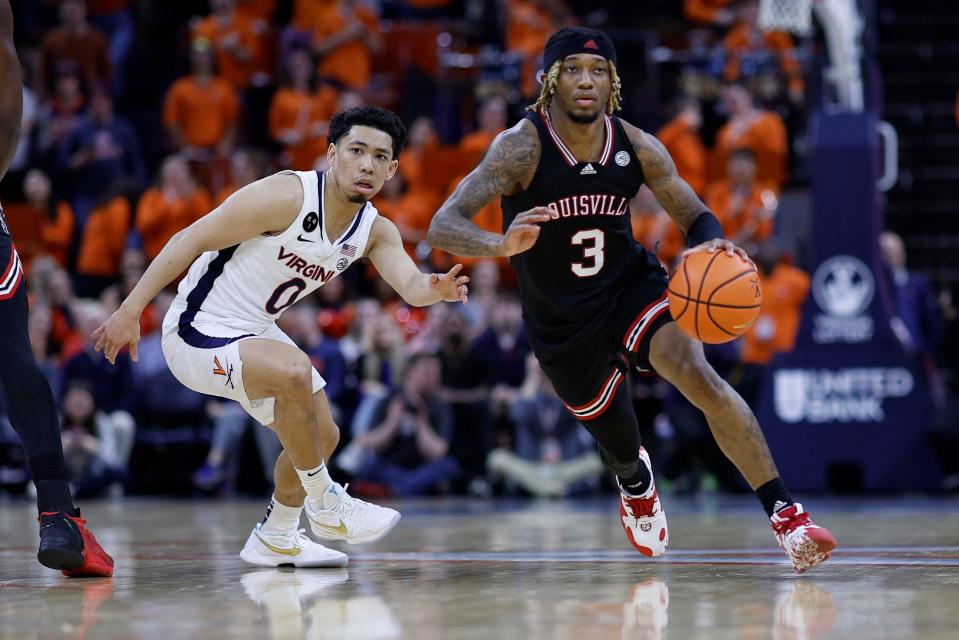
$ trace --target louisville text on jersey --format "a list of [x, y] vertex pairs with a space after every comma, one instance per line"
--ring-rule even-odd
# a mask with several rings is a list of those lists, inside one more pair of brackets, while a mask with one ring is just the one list
[[596, 215], [619, 216], [624, 215], [629, 212], [629, 199], [625, 197], [607, 194], [589, 194], [585, 195], [574, 195], [551, 202], [545, 205], [556, 212], [559, 217], [566, 218], [573, 216], [587, 216]]

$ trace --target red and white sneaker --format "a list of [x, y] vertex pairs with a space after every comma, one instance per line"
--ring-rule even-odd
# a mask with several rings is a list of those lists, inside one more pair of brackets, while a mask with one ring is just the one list
[[814, 524], [800, 503], [795, 503], [774, 513], [770, 518], [777, 541], [792, 563], [796, 572], [801, 574], [827, 560], [838, 544], [829, 530]]
[[[644, 495], [637, 497], [628, 494], [621, 488], [620, 519], [629, 541], [640, 553], [649, 557], [656, 557], [665, 553], [668, 543], [668, 530], [666, 518], [659, 499], [654, 481], [651, 487]], [[650, 460], [645, 448], [640, 447], [640, 461], [648, 467], [652, 476]]]
[[109, 577], [113, 575], [114, 562], [111, 556], [106, 553], [86, 526], [86, 522], [77, 510], [76, 517], [63, 511], [46, 512], [40, 513], [40, 547], [38, 553], [38, 560], [42, 565], [61, 571], [66, 577], [92, 576]]

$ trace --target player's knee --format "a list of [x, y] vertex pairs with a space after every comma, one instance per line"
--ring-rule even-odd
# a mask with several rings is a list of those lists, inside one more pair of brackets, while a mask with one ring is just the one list
[[728, 386], [704, 359], [701, 364], [691, 367], [686, 379], [686, 382], [681, 389], [688, 400], [704, 413], [707, 417], [723, 409], [728, 401]]
[[675, 386], [695, 405], [705, 412], [723, 401], [726, 388], [722, 380], [701, 353], [694, 350], [677, 349], [663, 353], [654, 364], [658, 373], [668, 380]]
[[52, 392], [47, 379], [32, 357], [24, 357], [15, 349], [9, 354], [5, 354], [3, 358], [9, 358], [4, 367], [0, 368], [2, 375], [1, 379], [10, 394], [14, 394], [22, 398], [29, 398], [31, 402], [43, 402], [52, 401]]
[[684, 381], [695, 374], [695, 355], [690, 349], [684, 348], [680, 345], [650, 353], [650, 361], [658, 374], [675, 384]]

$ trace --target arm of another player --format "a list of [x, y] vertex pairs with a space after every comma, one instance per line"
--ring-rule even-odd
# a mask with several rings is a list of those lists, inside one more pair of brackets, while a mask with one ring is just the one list
[[13, 158], [19, 141], [22, 112], [22, 86], [21, 69], [13, 39], [13, 16], [8, 0], [0, 0], [0, 77], [4, 78], [0, 92], [0, 177], [4, 176]]
[[711, 212], [688, 184], [679, 176], [674, 162], [666, 149], [657, 138], [629, 124], [623, 122], [634, 151], [642, 167], [646, 184], [666, 211], [688, 238], [695, 240], [698, 234], [694, 226], [700, 216], [709, 215], [709, 227], [705, 230], [706, 238], [688, 251], [709, 251], [724, 250], [731, 255], [736, 252], [744, 259], [749, 261], [748, 255], [730, 241], [723, 238], [722, 231]]
[[419, 307], [431, 305], [440, 301], [454, 302], [461, 301], [466, 304], [468, 292], [466, 284], [470, 278], [458, 275], [463, 265], [457, 264], [446, 274], [427, 274], [420, 271], [404, 249], [401, 237], [394, 223], [383, 217], [377, 217], [371, 231], [371, 244], [367, 255], [383, 279], [410, 305]]
[[532, 247], [539, 235], [539, 224], [548, 220], [553, 215], [548, 208], [538, 207], [517, 215], [505, 235], [484, 231], [471, 222], [471, 218], [484, 206], [495, 198], [514, 193], [527, 185], [535, 173], [540, 157], [539, 141], [534, 125], [524, 120], [513, 127], [499, 134], [494, 140], [480, 164], [460, 182], [455, 191], [440, 208], [432, 219], [427, 237], [429, 245], [457, 255], [471, 257], [494, 257], [515, 255]]
[[302, 204], [303, 192], [299, 178], [292, 174], [278, 174], [257, 181], [235, 193], [216, 209], [173, 236], [149, 266], [133, 290], [120, 307], [105, 323], [91, 334], [97, 351], [102, 349], [106, 358], [113, 364], [120, 349], [129, 344], [133, 360], [137, 359], [136, 349], [139, 338], [139, 318], [147, 304], [166, 286], [187, 269], [200, 253], [226, 248], [265, 233], [278, 232], [287, 228], [296, 217]]

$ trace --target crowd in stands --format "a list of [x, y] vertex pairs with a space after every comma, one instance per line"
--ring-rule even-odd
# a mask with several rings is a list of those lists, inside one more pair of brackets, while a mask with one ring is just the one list
[[[264, 491], [280, 446], [273, 432], [254, 422], [238, 405], [198, 395], [179, 384], [165, 366], [158, 331], [174, 290], [160, 294], [142, 318], [138, 363], [122, 352], [113, 367], [94, 351], [87, 335], [119, 305], [169, 238], [257, 178], [283, 168], [323, 170], [328, 124], [334, 112], [368, 102], [394, 108], [406, 121], [410, 136], [396, 175], [373, 202], [397, 224], [409, 254], [426, 270], [444, 270], [461, 260], [472, 278], [470, 304], [407, 308], [369, 266], [359, 265], [286, 312], [279, 325], [310, 357], [327, 382], [326, 393], [343, 437], [333, 464], [361, 494], [386, 495], [525, 493], [543, 496], [577, 495], [608, 481], [589, 438], [565, 409], [529, 351], [512, 273], [505, 260], [456, 259], [425, 244], [426, 229], [436, 208], [480, 159], [494, 137], [519, 118], [538, 92], [535, 72], [548, 35], [563, 26], [597, 19], [587, 1], [507, 0], [503, 3], [438, 0], [216, 0], [150, 4], [116, 0], [42, 0], [16, 8], [18, 48], [26, 76], [22, 142], [0, 194], [25, 267], [31, 304], [30, 333], [34, 353], [50, 378], [61, 414], [64, 447], [78, 495]], [[755, 254], [766, 294], [760, 319], [742, 340], [713, 349], [710, 358], [754, 402], [765, 366], [777, 352], [791, 350], [810, 281], [773, 242], [778, 199], [791, 174], [789, 115], [803, 101], [802, 75], [789, 34], [759, 31], [754, 1], [678, 0], [667, 11], [689, 36], [675, 47], [709, 52], [705, 67], [695, 57], [676, 78], [675, 116], [646, 118], [628, 100], [626, 117], [660, 136], [683, 176], [719, 217], [728, 236]], [[662, 381], [637, 380], [633, 388], [645, 440], [668, 461], [659, 466], [677, 489], [697, 490], [715, 479], [722, 488], [740, 488], [698, 412]], [[670, 266], [685, 245], [681, 233], [645, 187], [631, 204], [635, 239]], [[22, 491], [27, 484], [22, 458], [9, 425], [0, 417], [0, 490]], [[437, 52], [446, 47], [485, 61], [498, 51], [497, 68], [473, 67], [466, 84]], [[501, 230], [501, 211], [494, 201], [473, 219], [484, 230]]]

